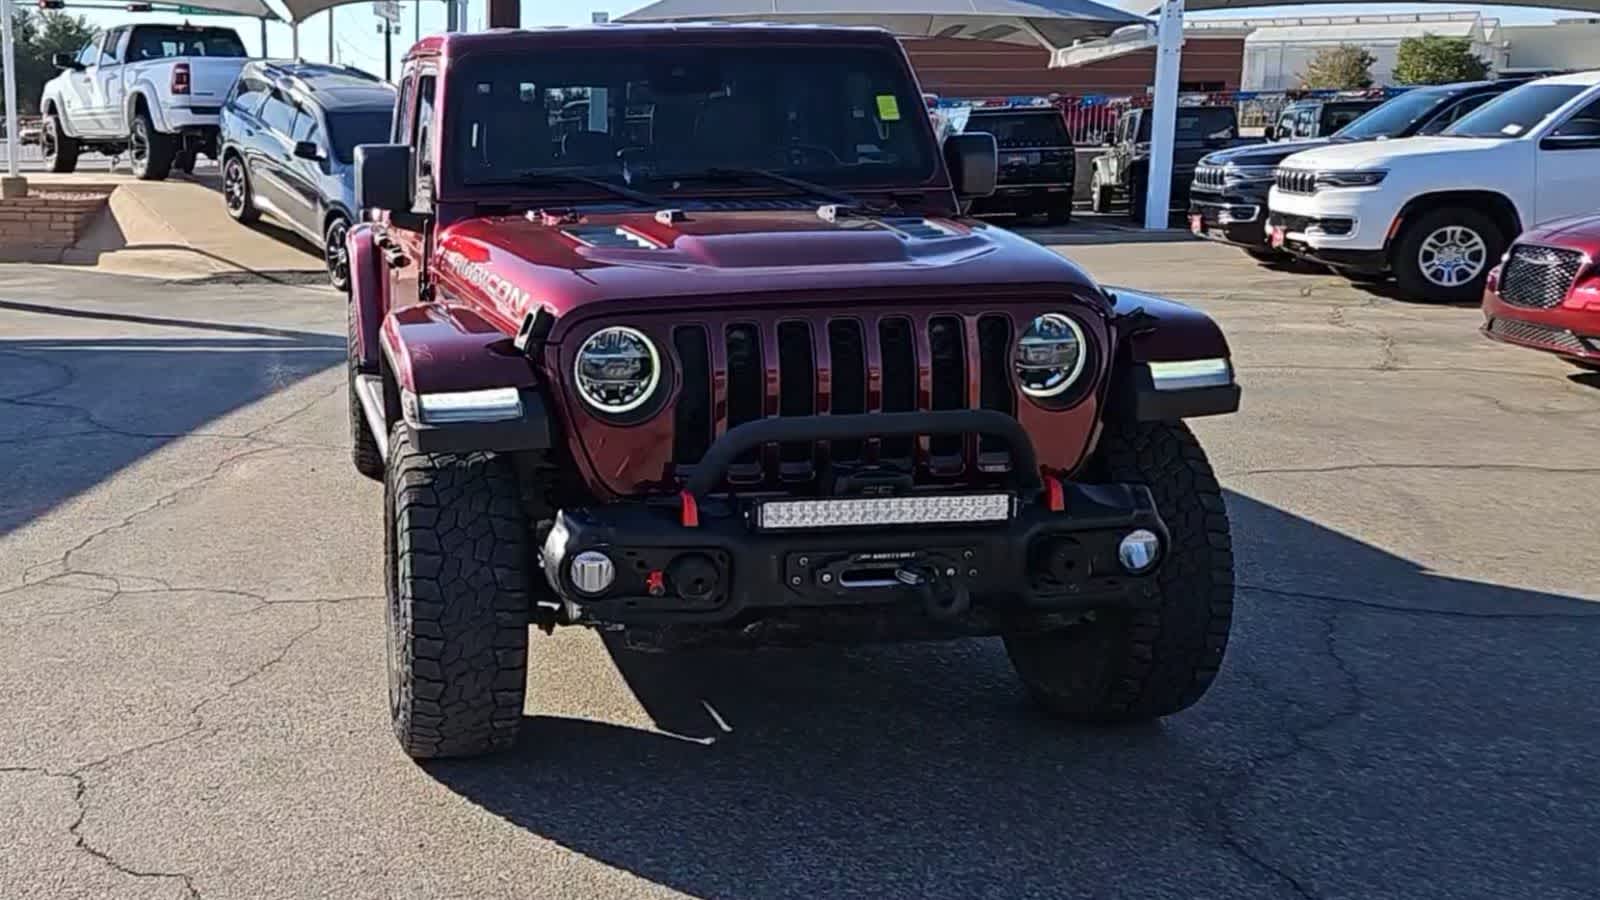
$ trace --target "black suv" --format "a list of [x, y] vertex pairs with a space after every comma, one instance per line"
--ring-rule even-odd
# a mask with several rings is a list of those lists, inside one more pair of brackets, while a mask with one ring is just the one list
[[1051, 224], [1065, 224], [1071, 220], [1076, 170], [1075, 147], [1061, 111], [1053, 106], [1003, 107], [973, 109], [964, 131], [990, 133], [995, 137], [999, 153], [999, 170], [996, 190], [992, 196], [975, 200], [970, 211], [975, 214], [1014, 213], [1019, 216], [1044, 215]]
[[1518, 78], [1418, 88], [1399, 95], [1343, 127], [1330, 138], [1251, 145], [1213, 153], [1203, 158], [1195, 171], [1190, 193], [1190, 228], [1196, 235], [1243, 248], [1252, 256], [1265, 262], [1278, 258], [1265, 232], [1268, 198], [1278, 164], [1290, 156], [1331, 143], [1356, 142], [1438, 134], [1463, 115], [1530, 79]]
[[1291, 103], [1283, 109], [1276, 124], [1268, 129], [1266, 136], [1268, 141], [1301, 140], [1328, 137], [1385, 102], [1380, 98], [1328, 98], [1303, 100]]
[[373, 75], [352, 68], [302, 63], [254, 61], [245, 66], [223, 105], [220, 124], [224, 198], [228, 215], [247, 225], [266, 212], [322, 247], [331, 283], [343, 291], [349, 284], [344, 235], [357, 216], [354, 194], [353, 154], [357, 144], [390, 142], [396, 91]]

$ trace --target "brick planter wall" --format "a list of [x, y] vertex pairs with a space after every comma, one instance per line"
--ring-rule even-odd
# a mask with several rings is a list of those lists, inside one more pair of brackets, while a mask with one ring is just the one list
[[94, 219], [106, 206], [114, 185], [75, 184], [69, 187], [50, 185], [31, 186], [27, 197], [0, 200], [0, 262], [58, 262], [67, 249], [73, 246]]

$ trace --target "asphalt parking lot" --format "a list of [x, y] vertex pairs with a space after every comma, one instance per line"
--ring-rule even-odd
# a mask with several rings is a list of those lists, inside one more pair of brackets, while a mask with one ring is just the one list
[[1062, 726], [1032, 711], [996, 642], [662, 657], [615, 652], [586, 631], [535, 637], [523, 742], [508, 756], [419, 766], [402, 756], [387, 729], [383, 669], [380, 489], [351, 470], [346, 443], [342, 298], [317, 286], [171, 284], [37, 267], [0, 267], [0, 898], [713, 897], [1580, 898], [1600, 884], [1594, 741], [1600, 730], [1600, 528], [1600, 376], [1479, 338], [1477, 310], [1400, 303], [1327, 276], [1269, 271], [1226, 249], [1191, 242], [1070, 248], [1097, 277], [1190, 299], [1224, 323], [1246, 393], [1240, 415], [1196, 423], [1229, 496], [1241, 587], [1233, 641], [1220, 679], [1202, 704], [1159, 725], [1107, 731]]

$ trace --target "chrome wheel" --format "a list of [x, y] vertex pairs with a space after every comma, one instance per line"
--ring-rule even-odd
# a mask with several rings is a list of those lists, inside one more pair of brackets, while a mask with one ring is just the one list
[[1485, 271], [1489, 260], [1489, 251], [1485, 239], [1472, 229], [1460, 226], [1448, 226], [1437, 230], [1424, 239], [1418, 253], [1418, 267], [1427, 281], [1440, 287], [1457, 288], [1470, 283]]
[[342, 290], [347, 287], [349, 278], [348, 255], [346, 245], [346, 237], [350, 224], [342, 218], [336, 218], [329, 226], [325, 235], [324, 248], [325, 261], [330, 280], [334, 287]]
[[246, 199], [246, 191], [245, 176], [242, 164], [236, 157], [229, 159], [224, 171], [223, 190], [226, 210], [232, 217], [239, 218], [245, 209]]
[[148, 168], [150, 148], [149, 137], [142, 119], [136, 119], [130, 133], [128, 149], [131, 167], [135, 174], [143, 174]]

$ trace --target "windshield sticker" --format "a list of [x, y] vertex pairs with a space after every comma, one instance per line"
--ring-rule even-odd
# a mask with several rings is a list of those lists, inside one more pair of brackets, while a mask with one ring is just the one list
[[879, 120], [884, 121], [898, 121], [901, 117], [896, 96], [892, 95], [876, 95], [876, 101]]
[[1522, 125], [1514, 123], [1506, 125], [1502, 130], [1502, 133], [1509, 136], [1516, 136], [1522, 133], [1524, 129]]

